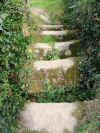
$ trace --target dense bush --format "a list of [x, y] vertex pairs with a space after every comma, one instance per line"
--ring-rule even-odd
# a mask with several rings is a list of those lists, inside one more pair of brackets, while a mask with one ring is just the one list
[[76, 87], [78, 86], [78, 90], [76, 89], [74, 90], [76, 90], [75, 94], [79, 93], [80, 98], [84, 100], [88, 100], [96, 98], [98, 99], [98, 105], [95, 104], [90, 107], [91, 104], [89, 102], [89, 106], [88, 106], [86, 119], [80, 124], [79, 124], [76, 132], [79, 133], [87, 133], [85, 132], [92, 133], [99, 133], [100, 131], [100, 117], [99, 119], [100, 113], [100, 108], [98, 108], [100, 104], [100, 37], [99, 39], [100, 33], [100, 1], [98, 0], [64, 0], [64, 4], [66, 5], [65, 10], [65, 17], [64, 21], [65, 25], [70, 28], [76, 30], [78, 34], [78, 38], [80, 41], [80, 50], [78, 54], [80, 57], [80, 63], [78, 67], [78, 69], [80, 72], [80, 79]]
[[12, 130], [16, 124], [17, 115], [21, 108], [23, 107], [27, 94], [26, 90], [23, 90], [23, 83], [19, 75], [23, 64], [24, 64], [26, 59], [26, 55], [25, 51], [29, 42], [29, 38], [27, 36], [27, 38], [23, 36], [22, 28], [23, 16], [23, 3], [19, 0], [9, 0], [5, 1], [0, 1], [0, 132], [3, 133], [14, 133], [14, 131]]
[[82, 92], [84, 92], [88, 100], [93, 98], [90, 92], [90, 90], [93, 92], [95, 97], [96, 88], [94, 87], [94, 83], [95, 85], [97, 75], [100, 74], [100, 38], [99, 40], [100, 32], [100, 1], [96, 0], [64, 0], [65, 8], [65, 17], [64, 21], [65, 25], [70, 28], [76, 30], [78, 34], [78, 38], [80, 41], [80, 48], [78, 54], [80, 57], [80, 66], [79, 64], [78, 69], [80, 72], [80, 78], [79, 85], [81, 90], [85, 90]]

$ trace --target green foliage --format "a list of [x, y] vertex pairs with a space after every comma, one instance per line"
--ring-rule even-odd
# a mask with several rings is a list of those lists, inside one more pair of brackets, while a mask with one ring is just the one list
[[[78, 85], [78, 91], [76, 88], [76, 93], [80, 92], [79, 95], [81, 99], [85, 99], [87, 100], [96, 98], [99, 99], [99, 103], [100, 101], [100, 77], [100, 37], [99, 39], [100, 31], [100, 1], [98, 0], [64, 0], [65, 8], [65, 18], [63, 22], [70, 28], [76, 30], [78, 34], [78, 38], [80, 41], [80, 50], [78, 54], [80, 57], [80, 63], [78, 67], [78, 69], [80, 72], [80, 79], [77, 85]], [[100, 108], [92, 111], [91, 109], [95, 109], [95, 105], [88, 110], [90, 110], [87, 114], [87, 118], [88, 117], [83, 123], [79, 124], [78, 129], [77, 129], [76, 133], [99, 133], [100, 131]], [[97, 105], [100, 106], [100, 103]]]
[[49, 35], [47, 36], [41, 37], [43, 38], [39, 41], [42, 43], [48, 43], [53, 44], [55, 41], [53, 37]]
[[23, 36], [22, 28], [23, 16], [23, 5], [21, 1], [15, 0], [8, 0], [3, 3], [0, 2], [0, 132], [3, 133], [14, 133], [14, 132], [13, 128], [16, 127], [16, 121], [18, 114], [20, 110], [23, 106], [27, 96], [27, 91], [24, 89], [23, 91], [23, 84], [22, 80], [19, 75], [21, 71], [22, 67], [25, 62], [26, 58], [26, 54], [25, 51], [29, 42], [29, 38]]
[[[85, 132], [92, 133], [99, 133], [100, 131], [100, 121], [95, 118], [93, 120], [80, 125], [80, 127], [76, 130], [78, 130], [77, 133], [87, 133]], [[96, 117], [95, 114], [94, 116]]]
[[[76, 30], [78, 35], [78, 39], [80, 40], [80, 46], [78, 55], [80, 56], [80, 63], [78, 67], [78, 69], [80, 72], [80, 80], [78, 84], [80, 84], [80, 89], [85, 91], [84, 92], [88, 91], [87, 92], [87, 98], [91, 99], [88, 94], [88, 93], [94, 92], [94, 96], [96, 92], [96, 88], [94, 86], [96, 79], [95, 78], [97, 74], [100, 74], [100, 41], [99, 37], [100, 33], [99, 27], [100, 29], [100, 1], [96, 0], [64, 0], [65, 5], [65, 19], [64, 21], [67, 26], [72, 29]], [[90, 91], [91, 89], [91, 92]]]
[[33, 94], [32, 97], [36, 99], [36, 101], [41, 103], [42, 102], [46, 103], [49, 102], [69, 102], [82, 101], [92, 99], [95, 97], [95, 93], [93, 89], [91, 92], [91, 89], [89, 89], [87, 90], [80, 87], [80, 84], [72, 85], [72, 82], [70, 85], [66, 85], [62, 87], [55, 87], [49, 83], [47, 81], [46, 83], [44, 82], [45, 83], [45, 87], [44, 88], [42, 92], [41, 90], [41, 92], [37, 94]]
[[59, 51], [58, 49], [52, 48], [52, 51], [48, 52], [46, 56], [46, 59], [49, 60], [55, 60], [60, 58]]
[[86, 112], [84, 121], [83, 122], [79, 122], [81, 123], [77, 126], [75, 133], [87, 133], [85, 132], [92, 133], [99, 133], [100, 131], [100, 108], [99, 104], [100, 106], [100, 101], [98, 100], [93, 100], [95, 101], [91, 101], [87, 102], [87, 106], [84, 108], [86, 108]]

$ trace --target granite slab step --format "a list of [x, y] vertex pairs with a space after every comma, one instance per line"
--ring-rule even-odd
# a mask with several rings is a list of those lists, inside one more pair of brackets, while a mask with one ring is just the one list
[[42, 30], [41, 35], [45, 35], [58, 36], [63, 36], [67, 35], [68, 31], [69, 30], [65, 30], [61, 31], [43, 31]]
[[52, 44], [46, 43], [36, 43], [34, 46], [34, 48], [37, 48], [38, 50], [38, 48], [46, 50], [44, 49], [46, 49], [50, 50], [53, 46], [55, 48], [59, 50], [59, 51], [63, 51], [69, 48], [70, 45], [75, 43], [77, 41], [72, 40], [74, 41], [61, 42], [56, 42], [55, 41], [54, 46], [50, 45]]
[[[68, 59], [64, 59], [50, 60], [49, 61], [45, 60], [33, 61], [31, 64], [31, 65], [28, 69], [32, 71], [27, 75], [28, 80], [29, 79], [30, 79], [28, 83], [30, 86], [28, 92], [32, 94], [32, 93], [37, 92], [39, 92], [45, 88], [45, 82], [47, 82], [53, 86], [55, 86], [59, 88], [60, 87], [64, 85], [70, 84], [71, 82], [71, 84], [76, 82], [79, 76], [79, 73], [77, 69], [76, 71], [77, 59], [75, 58], [66, 58]], [[23, 76], [24, 78], [24, 75]]]
[[42, 25], [39, 27], [43, 30], [58, 30], [63, 29], [64, 26], [62, 25]]
[[41, 55], [41, 54], [40, 54], [42, 50], [42, 55], [44, 57], [49, 53], [54, 51], [52, 50], [58, 50], [59, 54], [59, 56], [63, 57], [61, 56], [67, 57], [72, 55], [72, 53], [70, 49], [70, 45], [73, 45], [77, 42], [75, 41], [69, 41], [65, 42], [55, 42], [53, 46], [51, 44], [47, 43], [36, 43], [34, 46], [35, 50], [34, 53], [37, 53], [37, 49], [38, 51], [38, 55], [42, 56]]
[[35, 61], [34, 64], [34, 69], [37, 70], [45, 70], [43, 71], [47, 70], [51, 70], [54, 69], [52, 70], [57, 69], [63, 69], [61, 70], [66, 71], [73, 66], [75, 61], [74, 60], [73, 58], [68, 58], [66, 59], [61, 59], [46, 61]]
[[75, 103], [36, 103], [32, 102], [34, 103], [30, 103], [25, 106], [24, 111], [22, 111], [20, 115], [21, 119], [21, 123], [25, 129], [26, 128], [29, 129], [31, 131], [39, 131], [44, 130], [48, 132], [46, 133], [64, 133], [64, 131], [69, 131], [70, 133], [74, 133], [74, 129], [77, 124], [77, 120], [72, 114], [77, 108], [77, 104]]

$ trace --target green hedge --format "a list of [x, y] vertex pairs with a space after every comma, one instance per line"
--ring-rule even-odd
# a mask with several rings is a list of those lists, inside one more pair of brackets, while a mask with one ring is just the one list
[[0, 132], [3, 133], [14, 133], [13, 128], [16, 127], [16, 122], [17, 116], [20, 110], [23, 106], [27, 96], [27, 91], [25, 90], [23, 90], [23, 84], [22, 80], [19, 75], [21, 75], [20, 74], [22, 67], [26, 60], [26, 55], [25, 51], [29, 43], [29, 38], [23, 36], [22, 28], [23, 20], [23, 9], [24, 11], [23, 3], [20, 1], [22, 0], [8, 0], [4, 2], [0, 2]]

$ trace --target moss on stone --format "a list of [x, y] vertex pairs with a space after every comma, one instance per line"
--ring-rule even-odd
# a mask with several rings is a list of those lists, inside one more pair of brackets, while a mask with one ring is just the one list
[[73, 44], [71, 44], [69, 48], [71, 51], [72, 55], [70, 56], [77, 56], [77, 52], [79, 52], [77, 50], [79, 49], [80, 41], [79, 40], [75, 40]]
[[29, 129], [25, 128], [21, 128], [23, 129], [16, 129], [16, 133], [49, 133], [47, 131], [43, 130], [39, 131], [35, 130], [33, 131]]
[[64, 38], [64, 40], [71, 40], [75, 38], [76, 38], [76, 32], [71, 30], [69, 30], [67, 34]]
[[78, 123], [79, 122], [84, 119], [84, 118], [86, 115], [86, 103], [84, 102], [76, 102], [77, 106], [76, 110], [71, 114], [77, 119]]
[[65, 129], [63, 133], [72, 133], [67, 129]]
[[48, 133], [45, 131], [31, 131], [27, 129], [26, 129], [21, 133]]
[[75, 64], [70, 68], [69, 68], [65, 74], [64, 73], [66, 81], [69, 85], [71, 83], [75, 84], [78, 79], [80, 74], [79, 73], [79, 72], [76, 68], [78, 64], [78, 61], [75, 57], [74, 60]]
[[79, 77], [79, 71], [76, 70], [76, 65], [77, 67], [78, 62], [76, 58], [74, 58], [75, 62], [75, 64], [65, 72], [64, 71], [60, 69], [48, 70], [43, 71], [43, 70], [38, 71], [34, 71], [34, 67], [34, 63], [32, 63], [33, 65], [30, 66], [31, 71], [33, 67], [33, 71], [32, 72], [28, 74], [28, 78], [30, 81], [30, 87], [29, 92], [33, 93], [37, 92], [41, 92], [45, 86], [45, 83], [48, 83], [55, 87], [55, 86], [59, 88], [60, 87], [67, 85], [71, 83], [72, 85], [72, 83], [75, 84]]

